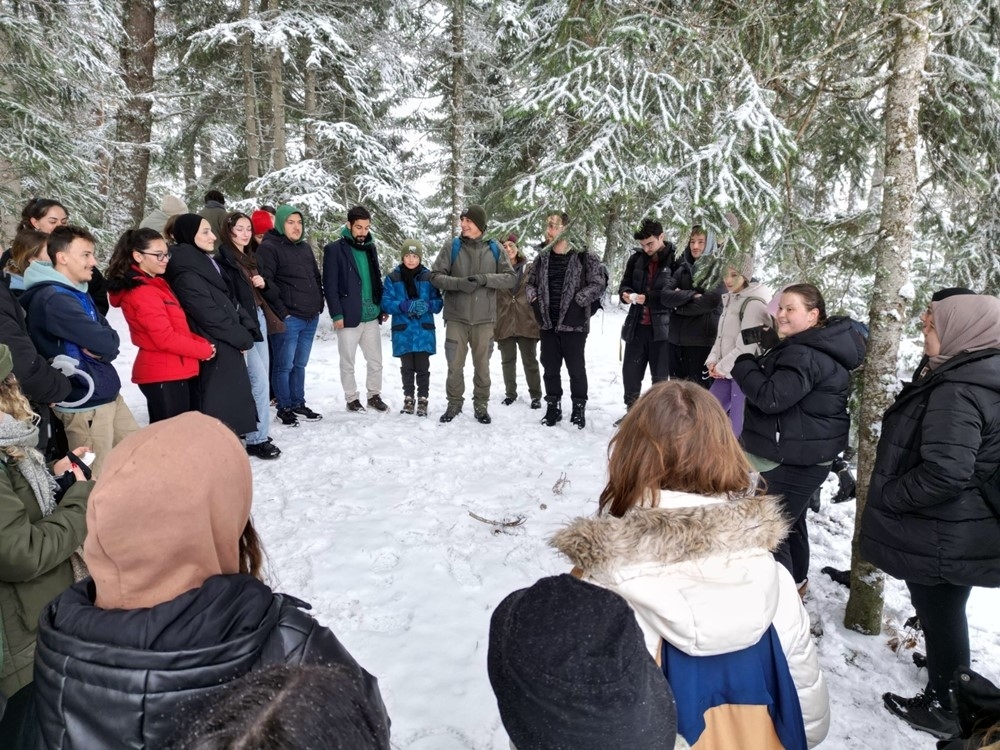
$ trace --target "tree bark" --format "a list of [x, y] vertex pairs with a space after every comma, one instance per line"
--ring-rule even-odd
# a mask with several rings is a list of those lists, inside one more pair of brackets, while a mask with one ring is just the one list
[[318, 74], [316, 67], [308, 63], [310, 48], [306, 45], [305, 50], [304, 97], [304, 114], [305, 120], [303, 136], [304, 156], [307, 160], [316, 158], [318, 150], [315, 125], [315, 121], [318, 115], [318, 98], [317, 94]]
[[153, 71], [156, 48], [154, 39], [155, 9], [153, 0], [123, 0], [123, 34], [119, 49], [123, 81], [129, 93], [118, 108], [115, 144], [106, 223], [115, 232], [140, 224], [144, 214], [150, 158], [149, 146], [152, 126], [152, 108]]
[[[269, 71], [272, 118], [272, 135], [271, 168], [277, 171], [286, 167], [285, 108], [283, 74], [283, 62], [282, 51], [278, 46], [270, 51]], [[276, 15], [279, 10], [279, 0], [269, 0], [268, 8]]]
[[451, 162], [449, 166], [449, 174], [451, 185], [451, 228], [457, 228], [465, 197], [464, 172], [464, 141], [465, 137], [464, 104], [466, 67], [465, 63], [464, 0], [453, 0], [452, 5], [451, 30], [452, 61], [451, 72], [451, 93], [449, 105], [451, 128], [450, 132]]
[[928, 28], [929, 14], [925, 0], [899, 0], [896, 5], [898, 15], [892, 73], [888, 82], [884, 118], [886, 132], [881, 225], [874, 250], [876, 273], [869, 313], [870, 333], [862, 381], [862, 398], [859, 419], [859, 464], [855, 526], [852, 548], [851, 589], [845, 613], [845, 626], [868, 635], [881, 632], [884, 574], [859, 556], [860, 527], [874, 462], [883, 413], [892, 402], [897, 382], [897, 363], [899, 344], [910, 300], [900, 293], [909, 280], [913, 233], [914, 202], [917, 190], [917, 163], [918, 125], [923, 72], [928, 52], [929, 37]]
[[[256, 113], [257, 98], [253, 67], [253, 44], [251, 36], [247, 32], [241, 43], [241, 59], [244, 93], [245, 135], [247, 152], [247, 174], [249, 180], [257, 179], [260, 175], [260, 137]], [[249, 0], [241, 0], [240, 18], [245, 20], [249, 18], [250, 6]]]

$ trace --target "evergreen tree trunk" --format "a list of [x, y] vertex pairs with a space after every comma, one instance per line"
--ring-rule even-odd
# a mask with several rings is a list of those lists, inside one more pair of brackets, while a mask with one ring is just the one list
[[[281, 49], [277, 47], [271, 50], [269, 70], [272, 118], [272, 152], [271, 167], [275, 170], [285, 169], [286, 165], [285, 108], [283, 74], [283, 59]], [[269, 0], [269, 10], [276, 14], [279, 9], [279, 0]]]
[[851, 588], [845, 614], [845, 626], [866, 634], [878, 634], [881, 630], [884, 574], [859, 556], [860, 525], [874, 462], [883, 413], [891, 403], [897, 376], [897, 357], [909, 300], [899, 294], [909, 278], [913, 233], [914, 202], [917, 191], [917, 161], [918, 125], [922, 79], [929, 43], [927, 6], [924, 0], [899, 0], [892, 74], [888, 83], [884, 115], [885, 127], [885, 174], [880, 231], [875, 248], [876, 274], [869, 314], [870, 334], [863, 375], [862, 398], [859, 420], [859, 463], [855, 528], [852, 546]]
[[451, 228], [457, 228], [465, 196], [464, 169], [463, 165], [465, 129], [464, 114], [465, 74], [464, 0], [453, 0], [451, 24], [452, 59], [451, 74], [451, 95], [449, 105], [449, 111], [451, 126], [450, 140], [451, 152], [451, 162], [449, 168], [449, 176], [451, 184]]
[[612, 265], [617, 252], [616, 242], [619, 226], [621, 222], [620, 209], [617, 196], [614, 196], [609, 202], [606, 215], [605, 228], [605, 244], [602, 262], [609, 267]]
[[318, 77], [317, 68], [308, 62], [311, 49], [307, 46], [304, 50], [306, 54], [304, 81], [305, 88], [304, 95], [304, 112], [305, 120], [303, 136], [304, 150], [304, 158], [313, 160], [317, 155], [317, 143], [315, 123], [318, 113], [318, 100], [317, 93]]
[[[241, 59], [244, 93], [245, 133], [247, 152], [247, 172], [249, 180], [256, 180], [260, 175], [260, 138], [256, 114], [257, 98], [253, 67], [253, 52], [251, 40], [247, 34], [241, 44]], [[241, 0], [241, 6], [240, 19], [249, 19], [250, 0]]]
[[153, 0], [125, 0], [123, 4], [123, 24], [124, 30], [119, 49], [123, 81], [129, 93], [119, 106], [117, 116], [116, 141], [112, 163], [111, 182], [106, 223], [115, 232], [140, 224], [144, 213], [150, 159], [149, 144], [152, 130], [151, 99], [153, 84], [153, 68], [156, 51], [154, 39], [155, 9]]

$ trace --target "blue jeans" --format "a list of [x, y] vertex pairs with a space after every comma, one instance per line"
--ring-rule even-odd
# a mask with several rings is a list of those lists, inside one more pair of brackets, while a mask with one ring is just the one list
[[[254, 445], [267, 442], [269, 434], [269, 421], [270, 413], [269, 384], [268, 380], [269, 366], [268, 343], [264, 340], [259, 342], [255, 342], [253, 347], [245, 353], [245, 357], [257, 414], [258, 430], [247, 434], [245, 438], [248, 445]], [[266, 320], [262, 310], [258, 306], [257, 313], [258, 322], [262, 332], [266, 334]]]
[[290, 409], [305, 405], [304, 387], [305, 369], [308, 362], [319, 319], [318, 315], [307, 320], [290, 314], [284, 321], [287, 330], [283, 333], [272, 334], [270, 338], [273, 348], [274, 364], [272, 382], [278, 409]]

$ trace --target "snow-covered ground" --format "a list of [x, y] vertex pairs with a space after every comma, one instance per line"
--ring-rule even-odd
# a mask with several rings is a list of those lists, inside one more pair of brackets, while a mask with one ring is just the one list
[[[622, 409], [618, 335], [625, 313], [611, 308], [593, 318], [587, 352], [590, 393], [587, 429], [580, 431], [565, 420], [553, 429], [539, 425], [540, 411], [530, 411], [522, 376], [518, 402], [502, 407], [503, 387], [498, 353], [492, 360], [491, 426], [477, 424], [467, 399], [465, 413], [449, 425], [437, 422], [445, 406], [443, 334], [439, 328], [438, 354], [431, 358], [431, 417], [424, 419], [397, 413], [402, 401], [398, 360], [391, 358], [388, 326], [383, 328], [384, 398], [393, 408], [389, 414], [348, 414], [339, 381], [337, 344], [328, 318], [321, 323], [307, 372], [306, 391], [309, 406], [324, 414], [324, 420], [291, 428], [272, 424], [272, 437], [284, 454], [276, 461], [252, 460], [255, 479], [254, 517], [269, 554], [272, 586], [312, 602], [314, 615], [333, 630], [363, 666], [377, 676], [392, 719], [393, 747], [409, 750], [501, 750], [508, 748], [486, 672], [489, 615], [505, 595], [544, 576], [568, 571], [569, 564], [545, 544], [550, 535], [575, 516], [592, 514], [605, 479], [607, 445]], [[912, 664], [909, 651], [897, 656], [887, 646], [889, 635], [866, 637], [846, 630], [841, 621], [848, 592], [819, 572], [824, 565], [848, 568], [855, 507], [852, 501], [810, 515], [812, 562], [809, 605], [825, 626], [817, 644], [832, 698], [832, 727], [823, 748], [934, 748], [934, 740], [905, 726], [881, 707], [883, 691], [912, 695], [923, 686], [927, 675]], [[1000, 681], [1000, 591], [976, 589], [969, 606], [974, 669]], [[885, 619], [894, 628], [912, 614], [904, 585], [887, 581]], [[117, 365], [126, 381], [134, 354], [119, 310], [109, 316], [125, 343]], [[130, 383], [124, 393], [141, 425], [147, 420], [144, 398]], [[501, 531], [469, 514], [500, 521], [524, 517], [523, 525]], [[359, 383], [363, 383], [363, 359], [359, 356]], [[472, 397], [469, 367], [467, 397]]]

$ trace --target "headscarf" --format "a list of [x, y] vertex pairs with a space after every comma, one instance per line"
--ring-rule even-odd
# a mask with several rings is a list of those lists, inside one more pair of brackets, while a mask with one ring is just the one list
[[197, 214], [187, 213], [179, 216], [175, 221], [173, 229], [173, 235], [178, 244], [186, 244], [195, 245], [195, 238], [202, 222], [204, 218]]
[[932, 303], [933, 324], [940, 342], [940, 353], [929, 358], [928, 366], [932, 371], [960, 353], [977, 351], [989, 348], [1000, 348], [1000, 299], [984, 295], [964, 295], [960, 294]]

